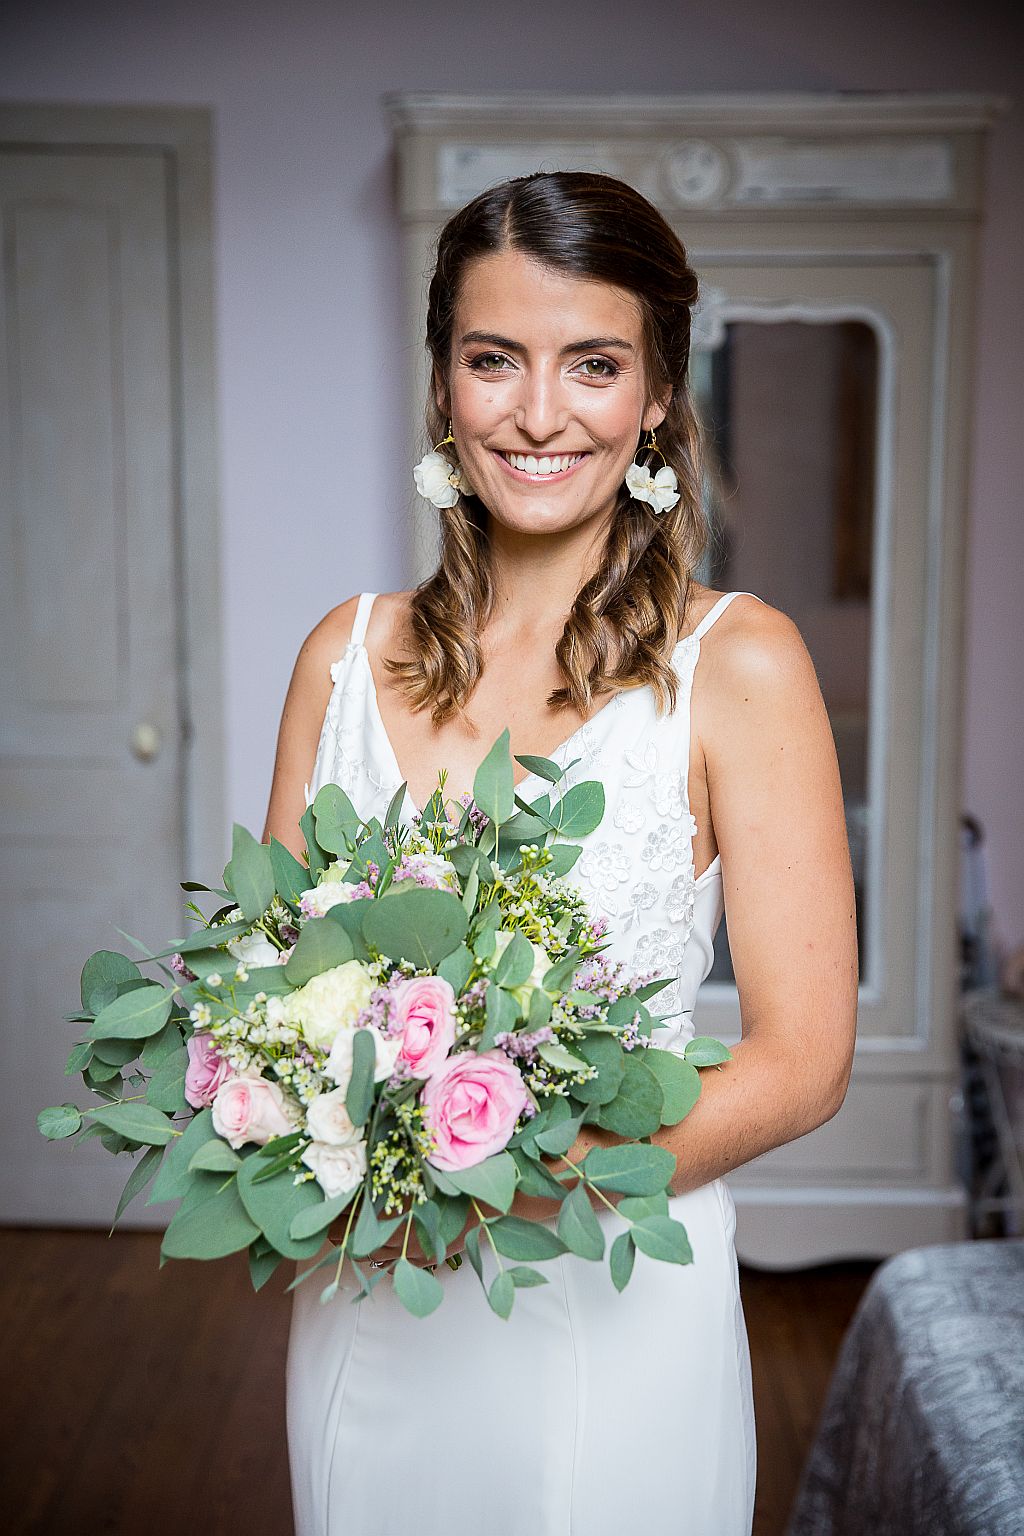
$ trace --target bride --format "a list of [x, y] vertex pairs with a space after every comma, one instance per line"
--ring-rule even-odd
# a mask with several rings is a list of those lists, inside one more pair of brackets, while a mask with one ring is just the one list
[[[603, 1265], [567, 1254], [545, 1265], [548, 1283], [518, 1291], [510, 1319], [496, 1317], [468, 1265], [438, 1268], [446, 1299], [428, 1318], [413, 1318], [396, 1300], [388, 1277], [355, 1306], [353, 1288], [321, 1306], [316, 1281], [294, 1290], [287, 1372], [288, 1439], [297, 1536], [469, 1536], [624, 1536], [655, 1531], [690, 1536], [745, 1536], [752, 1527], [755, 1455], [749, 1355], [738, 1286], [733, 1202], [723, 1174], [827, 1121], [842, 1104], [851, 1070], [857, 990], [854, 899], [836, 754], [813, 666], [793, 622], [751, 593], [714, 593], [692, 577], [703, 548], [701, 435], [686, 381], [697, 280], [680, 240], [649, 201], [606, 175], [554, 171], [492, 186], [452, 217], [440, 235], [426, 321], [433, 376], [426, 420], [434, 449], [416, 469], [417, 486], [439, 510], [438, 569], [413, 591], [356, 594], [324, 616], [302, 644], [284, 706], [264, 840], [272, 834], [301, 857], [300, 815], [324, 782], [341, 783], [364, 816], [380, 815], [404, 780], [406, 818], [425, 807], [443, 769], [448, 799], [471, 790], [477, 765], [507, 725], [513, 754], [550, 756], [568, 770], [565, 783], [596, 776], [605, 784], [606, 812], [570, 875], [609, 924], [609, 959], [673, 979], [651, 1006], [665, 1016], [656, 1043], [682, 1050], [724, 909], [741, 1010], [742, 1038], [723, 1068], [704, 1072], [697, 1108], [653, 1137], [678, 1159], [669, 1210], [688, 1230], [694, 1260], [686, 1267], [639, 1257], [621, 1295]], [[552, 1202], [518, 1194], [511, 1213], [550, 1219]], [[585, 1124], [569, 1157], [619, 1138]], [[623, 1221], [597, 1205], [609, 1245]], [[395, 1257], [397, 1236], [375, 1257]]]

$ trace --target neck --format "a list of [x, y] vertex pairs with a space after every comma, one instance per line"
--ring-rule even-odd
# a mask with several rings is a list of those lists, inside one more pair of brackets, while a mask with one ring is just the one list
[[600, 565], [609, 526], [609, 516], [595, 515], [576, 527], [549, 533], [515, 530], [490, 518], [488, 531], [495, 604], [487, 629], [495, 644], [505, 645], [524, 635], [551, 632], [560, 634], [578, 592]]

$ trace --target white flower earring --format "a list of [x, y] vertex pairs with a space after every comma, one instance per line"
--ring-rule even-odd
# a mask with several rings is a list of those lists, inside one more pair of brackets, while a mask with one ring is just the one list
[[631, 497], [651, 505], [656, 515], [666, 510], [671, 510], [679, 500], [678, 484], [675, 472], [664, 459], [664, 455], [657, 446], [654, 428], [650, 430], [650, 442], [641, 444], [638, 453], [654, 451], [663, 459], [663, 466], [653, 477], [649, 465], [633, 462], [626, 471], [625, 480]]
[[453, 463], [445, 454], [439, 451], [446, 443], [454, 443], [449, 420], [447, 434], [413, 469], [414, 480], [418, 493], [437, 507], [452, 507], [456, 505], [460, 495], [474, 495], [473, 489], [458, 462]]

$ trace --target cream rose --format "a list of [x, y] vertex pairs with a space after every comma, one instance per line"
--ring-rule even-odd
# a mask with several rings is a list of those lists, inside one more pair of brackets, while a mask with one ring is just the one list
[[[355, 1029], [342, 1027], [334, 1038], [324, 1070], [325, 1074], [342, 1089], [347, 1091], [352, 1071], [353, 1049]], [[374, 1080], [379, 1082], [392, 1074], [401, 1046], [401, 1037], [384, 1037], [374, 1028], [373, 1033], [376, 1052]]]
[[253, 932], [228, 942], [227, 948], [230, 953], [247, 967], [256, 968], [273, 966], [282, 963], [286, 957], [261, 933]]
[[353, 1025], [358, 1015], [368, 1004], [373, 985], [368, 969], [362, 962], [353, 959], [319, 974], [285, 998], [281, 1010], [282, 1020], [297, 1027], [310, 1045], [322, 1050], [330, 1050], [339, 1031]]
[[336, 1088], [317, 1096], [307, 1108], [306, 1117], [307, 1129], [316, 1141], [340, 1147], [352, 1145], [361, 1139], [361, 1131], [353, 1125], [345, 1104], [346, 1089]]
[[313, 1172], [328, 1199], [348, 1192], [358, 1186], [366, 1176], [366, 1142], [362, 1140], [354, 1144], [343, 1147], [320, 1141], [314, 1141], [302, 1151], [301, 1159]]

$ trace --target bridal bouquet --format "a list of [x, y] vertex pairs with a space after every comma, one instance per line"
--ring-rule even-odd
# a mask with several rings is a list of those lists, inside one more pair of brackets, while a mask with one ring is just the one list
[[[687, 1115], [700, 1093], [699, 1069], [727, 1060], [728, 1049], [707, 1037], [689, 1041], [684, 1056], [653, 1045], [649, 1000], [672, 979], [624, 975], [622, 964], [604, 959], [605, 919], [591, 920], [580, 890], [566, 878], [581, 850], [570, 840], [593, 831], [604, 815], [604, 788], [594, 780], [558, 791], [564, 770], [546, 757], [516, 758], [552, 788], [529, 804], [515, 791], [506, 729], [480, 765], [471, 798], [446, 803], [443, 782], [410, 827], [399, 822], [404, 784], [381, 821], [364, 821], [340, 786], [324, 785], [300, 820], [307, 856], [300, 862], [275, 838], [265, 845], [236, 823], [222, 890], [183, 882], [226, 903], [208, 917], [190, 900], [196, 931], [153, 954], [134, 938], [144, 963], [159, 962], [165, 985], [120, 953], [100, 950], [83, 967], [80, 1011], [66, 1017], [84, 1028], [65, 1065], [101, 1101], [87, 1110], [67, 1102], [40, 1112], [38, 1129], [50, 1139], [98, 1135], [109, 1152], [137, 1156], [113, 1219], [155, 1178], [147, 1203], [181, 1199], [162, 1239], [161, 1258], [214, 1259], [246, 1248], [253, 1287], [259, 1290], [281, 1261], [317, 1256], [333, 1226], [339, 1238], [290, 1283], [293, 1288], [326, 1263], [336, 1269], [320, 1300], [335, 1296], [347, 1257], [363, 1300], [387, 1273], [407, 1310], [426, 1316], [445, 1296], [435, 1267], [462, 1264], [452, 1245], [458, 1236], [496, 1314], [509, 1317], [516, 1287], [546, 1283], [534, 1264], [566, 1252], [601, 1261], [606, 1241], [590, 1193], [627, 1222], [609, 1249], [610, 1276], [620, 1291], [630, 1278], [636, 1250], [669, 1263], [692, 1261], [685, 1228], [667, 1213], [674, 1157], [648, 1138]], [[624, 1138], [572, 1164], [566, 1156], [586, 1122]], [[517, 1191], [552, 1200], [552, 1221], [527, 1221], [509, 1211]], [[371, 1258], [402, 1227], [402, 1254], [392, 1261]], [[499, 1270], [488, 1286], [484, 1279], [480, 1242], [491, 1245]], [[406, 1257], [412, 1225], [429, 1265]]]

